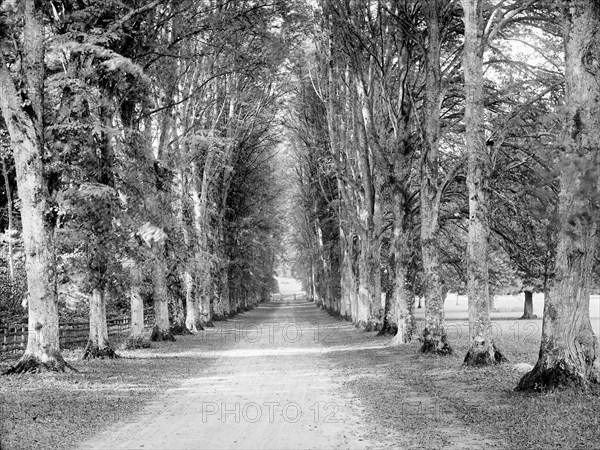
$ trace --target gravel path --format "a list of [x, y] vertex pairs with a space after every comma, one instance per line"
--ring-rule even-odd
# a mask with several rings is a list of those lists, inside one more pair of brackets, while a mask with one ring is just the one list
[[[166, 357], [206, 359], [207, 370], [202, 377], [186, 379], [151, 402], [134, 418], [118, 423], [81, 445], [82, 449], [124, 449], [275, 448], [371, 448], [411, 446], [410, 433], [403, 436], [398, 430], [386, 429], [381, 425], [373, 406], [362, 400], [372, 393], [348, 388], [348, 380], [354, 377], [371, 377], [375, 375], [363, 364], [369, 364], [368, 355], [394, 353], [383, 339], [369, 339], [349, 324], [336, 320], [310, 303], [303, 301], [273, 301], [199, 334], [197, 350], [160, 355]], [[444, 446], [477, 448], [494, 444], [480, 438], [451, 417], [446, 417], [438, 432], [445, 434]], [[407, 388], [411, 404], [433, 405], [435, 401]], [[434, 408], [426, 408], [418, 415], [429, 415], [436, 415]], [[357, 370], [348, 370], [346, 358], [351, 358]], [[403, 407], [400, 402], [387, 408]]]

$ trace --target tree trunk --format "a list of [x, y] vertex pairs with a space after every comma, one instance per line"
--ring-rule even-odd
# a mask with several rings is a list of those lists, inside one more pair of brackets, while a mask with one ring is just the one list
[[523, 315], [519, 318], [525, 320], [530, 320], [537, 319], [537, 317], [533, 312], [533, 292], [528, 290], [523, 291], [525, 295], [524, 306], [524, 310]]
[[6, 163], [5, 156], [2, 152], [0, 155], [0, 161], [2, 168], [7, 204], [8, 227], [7, 231], [8, 239], [8, 263], [10, 280], [14, 281], [14, 264], [12, 242], [13, 244], [13, 205], [12, 192]]
[[48, 190], [44, 177], [43, 156], [44, 152], [42, 95], [43, 91], [45, 46], [42, 10], [36, 8], [34, 0], [26, 0], [24, 4], [25, 18], [23, 48], [23, 72], [26, 91], [30, 105], [24, 109], [20, 107], [26, 103], [17, 92], [3, 55], [0, 52], [0, 105], [13, 147], [22, 225], [22, 230], [26, 260], [25, 266], [28, 286], [28, 341], [26, 350], [19, 362], [5, 373], [18, 373], [42, 370], [64, 371], [69, 366], [60, 355], [57, 298], [55, 278], [55, 259], [53, 251], [53, 225], [46, 222], [45, 218], [49, 207], [47, 203]]
[[484, 44], [483, 31], [484, 26], [481, 0], [462, 0], [464, 12], [465, 40], [463, 55], [463, 66], [465, 82], [466, 100], [465, 113], [466, 141], [468, 160], [467, 184], [469, 200], [469, 216], [467, 254], [467, 282], [470, 344], [463, 364], [470, 366], [489, 365], [504, 361], [504, 356], [497, 350], [492, 338], [489, 304], [488, 244], [489, 234], [487, 168], [484, 124], [483, 79], [482, 61]]
[[228, 266], [227, 261], [221, 265], [225, 266], [221, 268], [221, 270], [219, 300], [222, 318], [221, 316], [220, 320], [225, 320], [230, 317], [231, 311], [231, 303], [229, 287]]
[[140, 294], [140, 287], [142, 280], [142, 272], [137, 262], [133, 262], [130, 268], [130, 293], [129, 291], [131, 313], [130, 334], [125, 346], [129, 349], [144, 348], [148, 348], [151, 344], [144, 338], [144, 309], [143, 300]]
[[381, 303], [381, 282], [379, 245], [369, 232], [361, 241], [361, 249], [359, 259], [359, 277], [358, 300], [357, 325], [364, 327], [364, 331], [377, 331], [381, 330], [383, 317]]
[[[173, 300], [173, 318], [170, 330], [173, 335], [183, 335], [192, 333], [186, 328], [186, 315], [187, 309], [183, 301], [183, 296], [177, 295]], [[183, 274], [182, 277], [183, 280]]]
[[394, 224], [392, 248], [394, 249], [394, 264], [392, 265], [394, 273], [392, 309], [391, 313], [395, 314], [395, 323], [397, 327], [397, 332], [391, 343], [392, 345], [405, 344], [411, 341], [416, 325], [414, 315], [414, 294], [408, 285], [409, 237], [406, 227], [404, 213], [396, 212], [401, 217], [396, 219]]
[[353, 284], [351, 284], [354, 279], [352, 275], [352, 269], [350, 257], [351, 257], [351, 250], [349, 250], [349, 245], [348, 238], [340, 226], [340, 270], [341, 274], [340, 297], [340, 315], [346, 319], [346, 320], [351, 319], [352, 314], [351, 299], [351, 292], [354, 288]]
[[423, 333], [423, 344], [420, 351], [426, 353], [451, 354], [452, 350], [447, 341], [444, 324], [444, 301], [440, 274], [439, 253], [439, 216], [440, 200], [438, 183], [440, 114], [441, 80], [440, 57], [440, 24], [441, 4], [439, 0], [432, 0], [424, 3], [427, 26], [428, 43], [426, 61], [425, 117], [424, 146], [421, 161], [421, 186], [420, 190], [421, 222], [421, 249], [423, 269], [423, 295], [425, 299], [425, 316], [426, 324]]
[[99, 358], [114, 358], [118, 357], [109, 343], [109, 339], [106, 312], [106, 305], [105, 296], [103, 290], [99, 288], [94, 288], [89, 301], [89, 339], [81, 357], [81, 360]]
[[151, 336], [151, 341], [161, 341], [165, 340], [172, 341], [176, 341], [170, 330], [170, 326], [168, 304], [167, 274], [167, 270], [163, 246], [158, 244], [155, 250], [155, 256], [153, 262], [153, 285], [154, 289], [153, 296], [155, 319], [155, 324]]
[[344, 263], [342, 275], [342, 297], [346, 304], [347, 310], [346, 315], [348, 319], [355, 323], [357, 322], [358, 316], [358, 287], [356, 282], [357, 278], [355, 268], [357, 266], [356, 253], [355, 249], [356, 243], [354, 239], [354, 235], [351, 231], [346, 237], [345, 248]]
[[196, 232], [199, 252], [197, 256], [199, 267], [197, 273], [198, 280], [196, 286], [198, 290], [199, 308], [200, 317], [204, 326], [212, 326], [212, 315], [211, 304], [212, 288], [210, 255], [208, 249], [208, 236], [207, 203], [209, 183], [209, 170], [206, 165], [212, 166], [213, 153], [217, 150], [213, 149], [207, 157], [203, 173], [202, 186], [200, 192], [197, 187], [198, 179], [198, 172], [196, 163], [192, 161], [191, 166], [192, 171], [190, 185], [190, 190], [192, 195], [194, 215], [194, 227]]
[[194, 334], [203, 329], [198, 316], [198, 305], [194, 296], [194, 280], [189, 270], [185, 270], [182, 276], [185, 293], [186, 312], [185, 325], [190, 332]]
[[595, 254], [598, 250], [598, 207], [594, 202], [599, 196], [598, 168], [600, 164], [598, 145], [600, 141], [600, 75], [597, 62], [600, 45], [600, 8], [596, 0], [564, 1], [563, 2], [566, 71], [565, 122], [560, 161], [559, 230], [555, 264], [555, 276], [544, 305], [542, 336], [538, 361], [532, 371], [524, 375], [516, 390], [541, 391], [567, 386], [587, 387], [591, 383], [600, 383], [599, 342], [592, 329], [589, 316], [589, 302]]

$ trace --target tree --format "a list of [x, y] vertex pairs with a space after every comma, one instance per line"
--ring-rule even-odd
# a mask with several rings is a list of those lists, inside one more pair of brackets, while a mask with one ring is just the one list
[[558, 142], [558, 167], [560, 186], [558, 214], [559, 228], [554, 272], [555, 276], [545, 302], [539, 359], [533, 369], [522, 377], [516, 389], [523, 391], [539, 391], [567, 386], [585, 387], [600, 382], [599, 344], [589, 320], [589, 298], [595, 258], [598, 247], [599, 208], [600, 126], [600, 70], [597, 63], [600, 53], [600, 6], [593, 0], [563, 0], [562, 4], [566, 75], [564, 124], [561, 138]]
[[[64, 371], [68, 365], [61, 356], [59, 345], [58, 315], [53, 240], [53, 209], [48, 200], [48, 189], [44, 174], [44, 104], [43, 99], [45, 67], [44, 62], [45, 51], [44, 12], [43, 7], [33, 0], [26, 0], [24, 4], [21, 72], [16, 79], [10, 71], [5, 56], [0, 53], [0, 102], [5, 123], [9, 131], [14, 152], [18, 194], [21, 204], [20, 208], [23, 231], [28, 289], [29, 330], [27, 347], [22, 359], [6, 373], [18, 373], [41, 370]], [[21, 83], [18, 91], [16, 80]]]
[[433, 0], [423, 4], [427, 26], [426, 67], [426, 80], [424, 104], [424, 140], [420, 163], [421, 175], [420, 203], [422, 263], [423, 267], [423, 291], [425, 302], [426, 327], [423, 332], [423, 343], [421, 351], [425, 353], [452, 354], [452, 349], [448, 343], [444, 327], [443, 312], [445, 296], [442, 287], [442, 281], [440, 277], [439, 224], [440, 205], [442, 190], [438, 185], [439, 171], [439, 146], [442, 72], [440, 67], [441, 37], [441, 16], [449, 6], [449, 2]]
[[487, 162], [489, 147], [493, 146], [493, 142], [485, 139], [483, 92], [483, 56], [486, 40], [483, 15], [482, 0], [463, 0], [465, 31], [465, 41], [463, 55], [463, 66], [466, 92], [465, 107], [466, 144], [468, 159], [467, 183], [469, 204], [469, 220], [467, 254], [467, 288], [469, 300], [469, 316], [470, 346], [464, 360], [465, 365], [486, 365], [506, 360], [494, 344], [491, 331], [489, 289], [489, 216], [488, 212], [489, 192], [488, 182], [489, 166]]

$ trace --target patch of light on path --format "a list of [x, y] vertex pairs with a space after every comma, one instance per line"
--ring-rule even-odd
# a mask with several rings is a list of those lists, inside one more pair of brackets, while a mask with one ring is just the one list
[[358, 345], [348, 346], [316, 347], [271, 348], [269, 349], [235, 349], [219, 351], [213, 351], [209, 350], [205, 351], [192, 351], [172, 353], [150, 354], [139, 354], [134, 358], [145, 359], [178, 358], [194, 357], [195, 358], [246, 358], [276, 356], [290, 356], [297, 355], [324, 354], [338, 352], [351, 352], [367, 350], [380, 350], [388, 347], [385, 342], [381, 344], [357, 346]]

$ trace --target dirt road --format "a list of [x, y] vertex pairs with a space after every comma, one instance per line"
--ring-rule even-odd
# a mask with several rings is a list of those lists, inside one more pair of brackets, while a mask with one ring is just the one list
[[322, 345], [339, 329], [339, 322], [333, 323], [331, 318], [312, 304], [304, 301], [274, 302], [261, 306], [198, 335], [198, 353], [181, 356], [206, 358], [212, 369], [210, 376], [185, 380], [181, 384], [147, 406], [136, 419], [120, 423], [80, 447], [85, 449], [100, 448], [175, 448], [179, 449], [212, 448], [358, 448], [378, 447], [377, 443], [367, 439], [360, 401], [342, 389], [336, 378], [337, 371], [327, 363], [326, 354], [333, 350]]
[[[266, 448], [373, 448], [411, 446], [410, 434], [382, 428], [379, 419], [368, 413], [366, 405], [343, 384], [353, 376], [373, 377], [373, 373], [363, 367], [353, 375], [337, 361], [349, 358], [364, 363], [368, 354], [394, 352], [385, 346], [386, 339], [373, 339], [347, 323], [334, 319], [311, 303], [291, 300], [268, 303], [195, 336], [197, 350], [162, 356], [205, 359], [208, 370], [202, 377], [182, 380], [180, 384], [146, 406], [138, 416], [121, 422], [81, 445], [83, 449], [110, 448], [133, 449]], [[492, 444], [474, 435], [456, 420], [446, 417], [440, 431], [444, 436], [444, 447], [475, 448]], [[434, 401], [411, 390], [409, 396], [413, 405], [432, 405]], [[429, 423], [436, 411], [422, 408], [411, 412]], [[390, 408], [406, 407], [406, 403], [400, 402]]]

